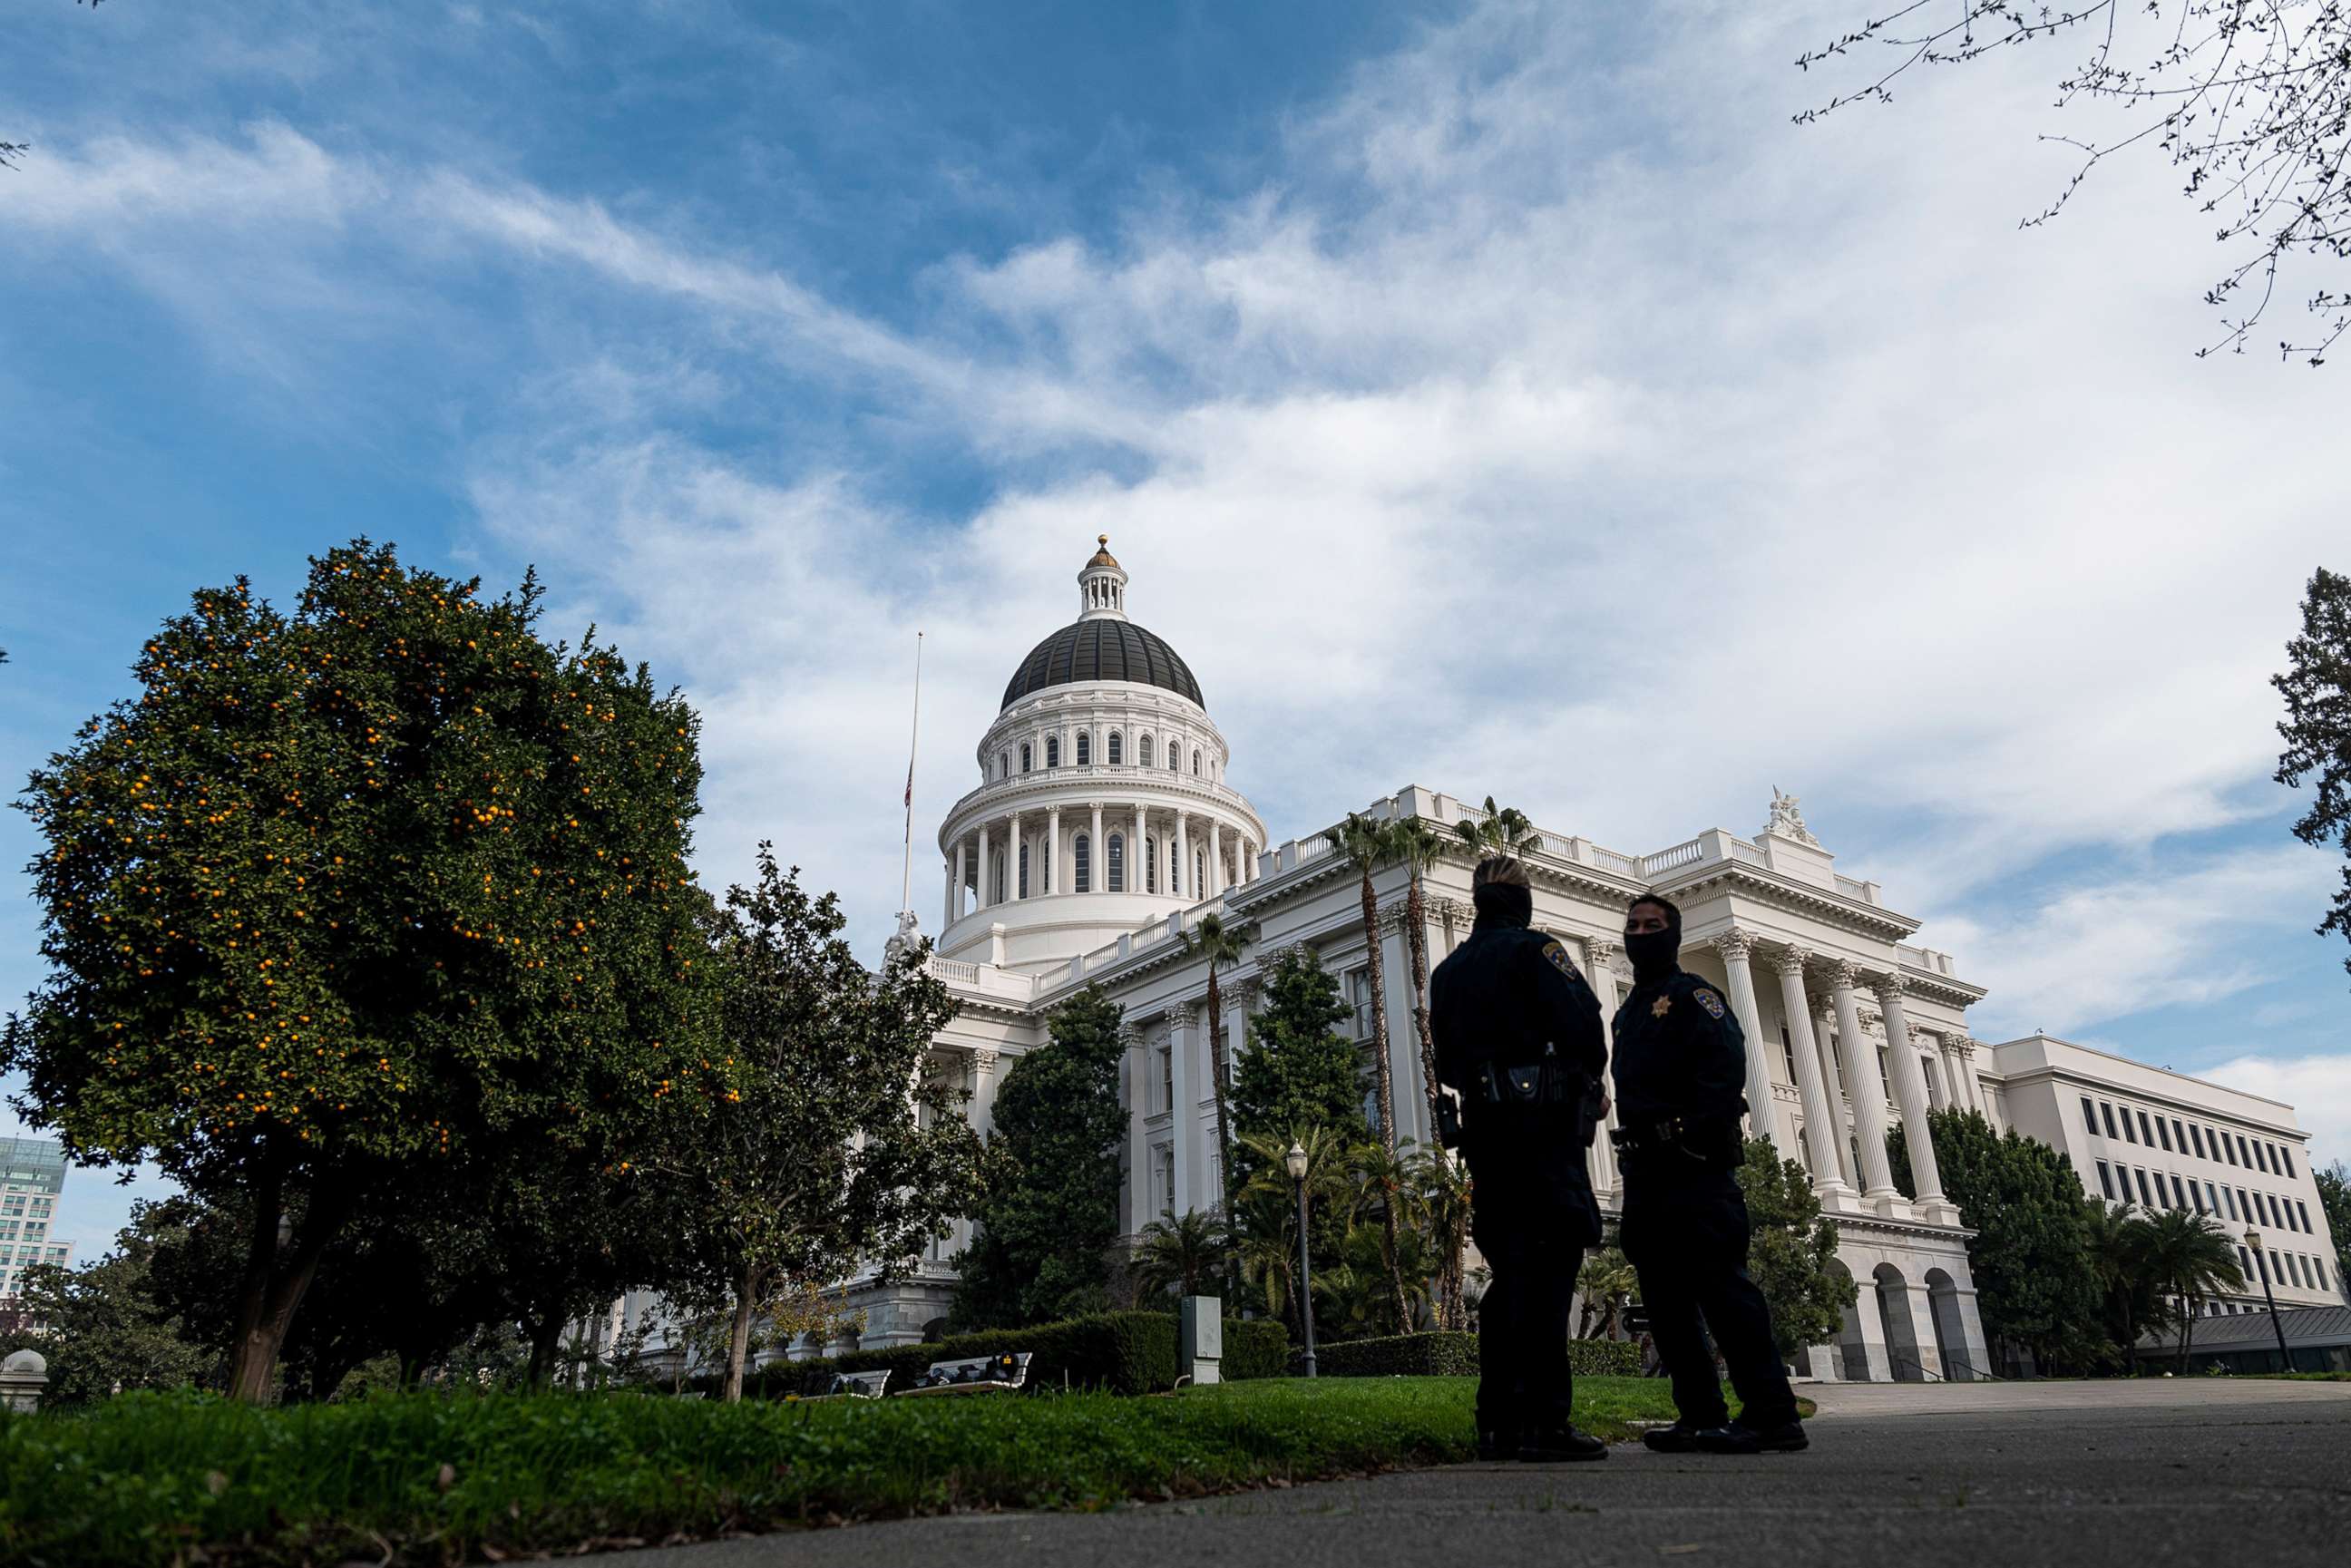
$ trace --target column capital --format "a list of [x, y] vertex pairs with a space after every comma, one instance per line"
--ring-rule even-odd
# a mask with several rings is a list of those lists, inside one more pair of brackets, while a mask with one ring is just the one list
[[1712, 945], [1719, 956], [1727, 961], [1743, 961], [1749, 958], [1757, 946], [1753, 934], [1739, 927], [1734, 926], [1712, 938]]
[[1897, 970], [1869, 976], [1870, 987], [1883, 1002], [1889, 998], [1898, 1001], [1907, 996], [1909, 983]]
[[1801, 978], [1803, 975], [1812, 956], [1809, 950], [1801, 946], [1791, 944], [1777, 949], [1771, 955], [1771, 960], [1777, 973], [1783, 977], [1792, 976]]
[[1971, 1059], [1977, 1050], [1977, 1042], [1964, 1033], [1951, 1033], [1944, 1036], [1944, 1041], [1948, 1048], [1963, 1057]]
[[1584, 938], [1587, 955], [1593, 966], [1596, 967], [1606, 967], [1611, 966], [1614, 958], [1619, 951], [1619, 944], [1608, 937], [1593, 936]]
[[1851, 962], [1840, 959], [1832, 961], [1827, 967], [1827, 975], [1833, 988], [1838, 991], [1850, 992], [1860, 983], [1860, 973]]
[[1117, 1030], [1117, 1037], [1123, 1048], [1131, 1050], [1140, 1050], [1145, 1044], [1145, 1031], [1139, 1024], [1130, 1021], [1122, 1021]]
[[1188, 1000], [1171, 1005], [1166, 1013], [1172, 1023], [1188, 1031], [1196, 1025], [1200, 1009], [1197, 1004]]
[[994, 1049], [976, 1046], [967, 1051], [968, 1065], [977, 1073], [986, 1074], [994, 1071], [1001, 1054]]

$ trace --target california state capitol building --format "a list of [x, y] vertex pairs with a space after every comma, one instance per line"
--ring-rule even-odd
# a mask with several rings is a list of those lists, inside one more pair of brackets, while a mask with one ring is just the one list
[[[2191, 1207], [2216, 1216], [2254, 1269], [2246, 1233], [2259, 1232], [2281, 1308], [2344, 1301], [2302, 1132], [2291, 1106], [2040, 1035], [1995, 1045], [1973, 1038], [1967, 1011], [1987, 993], [1871, 880], [1848, 873], [1804, 821], [1798, 800], [1772, 789], [1766, 821], [1749, 837], [1717, 827], [1646, 853], [1543, 826], [1526, 854], [1537, 926], [1566, 942], [1611, 1016], [1631, 980], [1618, 944], [1627, 901], [1642, 891], [1668, 895], [1684, 914], [1682, 964], [1728, 996], [1746, 1035], [1751, 1131], [1804, 1166], [1838, 1235], [1837, 1262], [1860, 1286], [1836, 1342], [1799, 1354], [1798, 1374], [1861, 1381], [1962, 1379], [1994, 1371], [1966, 1253], [1969, 1218], [1945, 1195], [1924, 1120], [1930, 1110], [1959, 1105], [2068, 1153], [2093, 1196], [2154, 1207]], [[1164, 1214], [1216, 1208], [1221, 1190], [1205, 1005], [1207, 972], [1177, 938], [1208, 913], [1258, 928], [1248, 955], [1219, 973], [1228, 1066], [1246, 1049], [1260, 967], [1290, 946], [1310, 946], [1342, 986], [1364, 1056], [1368, 1120], [1374, 1032], [1358, 873], [1319, 832], [1353, 807], [1382, 820], [1417, 814], [1449, 841], [1446, 855], [1423, 875], [1429, 964], [1437, 964], [1470, 930], [1473, 855], [1453, 825], [1482, 813], [1450, 795], [1413, 784], [1367, 806], [1336, 801], [1301, 835], [1278, 840], [1232, 778], [1233, 757], [1198, 683], [1176, 648], [1129, 616], [1130, 578], [1103, 539], [1078, 573], [1079, 615], [1020, 657], [975, 753], [976, 782], [941, 821], [932, 968], [961, 1006], [931, 1053], [933, 1075], [969, 1090], [967, 1115], [985, 1134], [1001, 1077], [1022, 1053], [1045, 1043], [1050, 1010], [1091, 984], [1124, 1009], [1122, 1226], [1130, 1238]], [[1431, 1147], [1404, 921], [1408, 873], [1398, 865], [1375, 873], [1397, 1138]], [[966, 1221], [899, 1281], [854, 1281], [848, 1300], [867, 1315], [860, 1346], [917, 1343], [947, 1315]], [[1591, 1175], [1604, 1212], [1618, 1209], [1620, 1178], [1604, 1133], [1591, 1152]], [[1907, 1129], [1909, 1198], [1888, 1165], [1886, 1134], [1897, 1121]], [[893, 944], [925, 936], [920, 878]], [[2211, 1312], [2261, 1309], [2259, 1283]], [[613, 1333], [642, 1309], [634, 1296], [614, 1305]], [[802, 1343], [794, 1356], [849, 1347]]]

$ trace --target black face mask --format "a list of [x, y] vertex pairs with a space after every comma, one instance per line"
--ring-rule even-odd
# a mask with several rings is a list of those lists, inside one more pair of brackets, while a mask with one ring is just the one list
[[1670, 926], [1664, 931], [1649, 933], [1626, 933], [1624, 938], [1625, 949], [1634, 967], [1636, 983], [1648, 983], [1668, 977], [1678, 970], [1677, 956], [1681, 936], [1677, 926]]

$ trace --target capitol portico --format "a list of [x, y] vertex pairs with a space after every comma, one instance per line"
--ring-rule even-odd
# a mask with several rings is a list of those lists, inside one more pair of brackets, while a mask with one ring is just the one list
[[[1256, 928], [1247, 956], [1220, 972], [1228, 1069], [1247, 1048], [1261, 964], [1290, 946], [1310, 946], [1342, 986], [1369, 1082], [1375, 1041], [1358, 875], [1319, 831], [1355, 802], [1336, 803], [1303, 834], [1275, 842], [1246, 797], [1227, 780], [1231, 753], [1193, 673], [1170, 644], [1128, 618], [1129, 576], [1103, 541], [1079, 573], [1080, 615], [1021, 659], [974, 755], [977, 783], [949, 810], [939, 833], [942, 924], [929, 965], [961, 1005], [932, 1051], [933, 1075], [969, 1090], [971, 1119], [986, 1133], [1002, 1072], [1044, 1040], [1051, 1009], [1092, 984], [1124, 1009], [1121, 1223], [1131, 1236], [1162, 1214], [1214, 1208], [1221, 1192], [1202, 962], [1180, 938], [1210, 913]], [[1805, 1168], [1838, 1233], [1836, 1262], [1860, 1287], [1836, 1342], [1802, 1352], [1798, 1370], [1834, 1379], [1965, 1379], [1993, 1371], [1976, 1305], [1965, 1217], [1945, 1194], [1924, 1120], [1932, 1108], [1963, 1105], [2008, 1128], [1999, 1049], [1978, 1047], [1965, 1016], [1984, 993], [1869, 881], [1842, 872], [1792, 799], [1773, 790], [1766, 821], [1750, 836], [1715, 827], [1649, 853], [1622, 852], [1579, 834], [1541, 829], [1525, 852], [1540, 927], [1567, 941], [1611, 1014], [1630, 979], [1617, 946], [1627, 900], [1644, 890], [1668, 894], [1684, 910], [1684, 966], [1721, 987], [1746, 1033], [1751, 1129]], [[1397, 1139], [1433, 1144], [1412, 1009], [1404, 869], [1375, 873]], [[1481, 813], [1453, 795], [1409, 785], [1365, 808], [1374, 818], [1420, 817], [1449, 847], [1424, 878], [1427, 950], [1437, 963], [1468, 932], [1471, 856], [1453, 827]], [[916, 1341], [946, 1317], [965, 1224], [899, 1281], [855, 1282], [868, 1345]], [[2290, 1107], [2231, 1106], [2231, 1125], [2299, 1147]], [[1619, 1175], [1604, 1138], [1591, 1157], [1604, 1209], [1618, 1206]], [[2043, 1074], [2021, 1071], [2029, 1134], [2039, 1136]], [[1886, 1134], [1897, 1121], [1906, 1128], [1907, 1197], [1888, 1162]], [[913, 911], [902, 914], [900, 941], [919, 934]]]

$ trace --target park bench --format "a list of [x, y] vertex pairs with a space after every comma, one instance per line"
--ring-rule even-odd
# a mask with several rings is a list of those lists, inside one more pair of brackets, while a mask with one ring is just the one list
[[997, 1355], [932, 1364], [924, 1375], [898, 1392], [898, 1396], [1019, 1390], [1024, 1385], [1032, 1353], [1008, 1353]]
[[803, 1397], [801, 1402], [820, 1402], [848, 1399], [865, 1400], [879, 1399], [883, 1396], [891, 1373], [885, 1369], [881, 1371], [836, 1373], [831, 1378], [826, 1393]]

